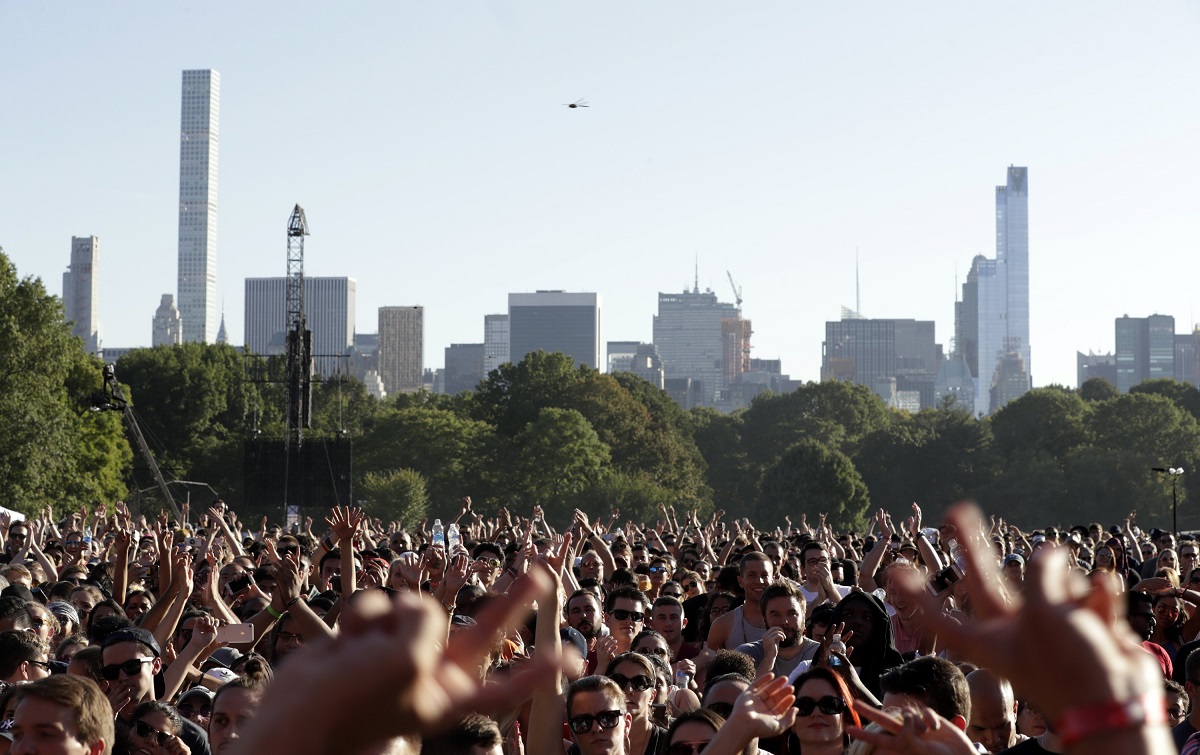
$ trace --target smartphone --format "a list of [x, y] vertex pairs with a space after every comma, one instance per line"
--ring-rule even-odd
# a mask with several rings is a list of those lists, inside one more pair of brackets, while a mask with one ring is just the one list
[[582, 558], [580, 557], [575, 557], [574, 562], [574, 566], [578, 568], [581, 564], [582, 562]]
[[215, 640], [221, 643], [229, 643], [233, 644], [253, 642], [254, 638], [254, 625], [249, 623], [242, 623], [222, 626], [217, 629]]
[[231, 593], [231, 594], [235, 595], [246, 589], [251, 584], [251, 577], [249, 574], [243, 573], [230, 581], [227, 586]]
[[947, 591], [956, 583], [960, 580], [962, 575], [953, 564], [943, 569], [933, 576], [927, 584], [927, 589], [931, 595], [937, 596]]
[[340, 575], [335, 575], [330, 578], [330, 587], [332, 591], [340, 594], [342, 591], [342, 580]]

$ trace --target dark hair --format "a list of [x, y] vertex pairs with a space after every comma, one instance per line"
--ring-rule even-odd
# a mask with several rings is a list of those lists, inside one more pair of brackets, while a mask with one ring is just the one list
[[717, 651], [716, 655], [710, 666], [708, 672], [711, 679], [728, 674], [735, 673], [741, 676], [752, 684], [756, 676], [756, 668], [753, 659], [744, 653], [734, 650], [722, 649]]
[[[123, 619], [128, 618], [123, 606], [110, 598], [105, 598], [94, 605], [92, 609], [88, 614], [87, 623], [85, 630], [88, 635], [92, 637], [92, 629], [97, 617], [97, 609], [104, 607], [108, 608], [114, 611], [115, 615]], [[129, 625], [133, 625], [131, 621]], [[102, 616], [101, 619], [106, 618]]]
[[605, 613], [611, 612], [615, 605], [616, 600], [621, 599], [627, 599], [636, 602], [640, 602], [644, 609], [649, 606], [649, 601], [644, 593], [635, 587], [629, 586], [621, 586], [606, 595], [604, 606]]
[[707, 708], [700, 708], [681, 715], [673, 721], [667, 731], [666, 740], [668, 748], [677, 729], [685, 724], [694, 722], [706, 724], [712, 727], [715, 733], [720, 731], [725, 722], [724, 718], [717, 713]]
[[122, 629], [134, 627], [133, 623], [128, 618], [118, 615], [103, 616], [93, 622], [91, 613], [89, 616], [89, 624], [88, 637], [93, 643], [98, 645], [102, 644], [108, 636]]
[[0, 634], [0, 678], [7, 678], [13, 675], [23, 663], [37, 659], [41, 654], [48, 657], [49, 647], [45, 640], [32, 633], [23, 631], [7, 631]]
[[731, 608], [736, 607], [741, 602], [737, 596], [730, 592], [724, 591], [717, 591], [709, 594], [706, 601], [701, 615], [697, 632], [698, 637], [702, 641], [706, 640], [712, 625], [711, 612], [714, 603], [718, 600], [724, 600], [730, 604]]
[[965, 675], [953, 662], [934, 656], [923, 656], [895, 668], [882, 675], [880, 681], [884, 693], [902, 694], [912, 698], [931, 708], [945, 719], [951, 720], [956, 716], [961, 716], [969, 722], [971, 715], [971, 699], [969, 686]]
[[618, 703], [623, 714], [625, 710], [625, 700], [624, 693], [618, 685], [606, 676], [592, 675], [581, 678], [570, 685], [567, 692], [565, 708], [568, 718], [570, 717], [574, 698], [580, 693], [591, 692], [601, 692], [611, 697], [613, 701]]
[[759, 600], [759, 607], [764, 618], [767, 612], [767, 606], [770, 601], [783, 597], [796, 600], [801, 605], [801, 616], [803, 616], [806, 605], [806, 600], [801, 592], [795, 584], [789, 581], [780, 581], [772, 584], [765, 588]]
[[15, 630], [26, 630], [32, 627], [31, 617], [25, 608], [26, 601], [15, 595], [0, 597], [0, 621], [11, 619]]
[[703, 702], [708, 696], [713, 687], [719, 683], [728, 682], [741, 682], [748, 686], [753, 683], [742, 673], [738, 672], [732, 672], [714, 676], [710, 675], [706, 680], [705, 686], [701, 696]]
[[498, 724], [490, 718], [478, 713], [471, 713], [458, 720], [450, 730], [436, 736], [423, 739], [420, 752], [424, 755], [471, 755], [477, 747], [490, 749], [502, 744], [503, 740]]
[[739, 575], [744, 571], [747, 564], [755, 561], [767, 563], [773, 571], [774, 567], [773, 563], [767, 555], [759, 551], [750, 551], [743, 554], [739, 560], [737, 566]]
[[[862, 725], [860, 717], [853, 707], [854, 698], [842, 677], [836, 672], [824, 667], [815, 667], [797, 677], [793, 685], [794, 692], [798, 696], [801, 689], [808, 681], [817, 680], [825, 681], [836, 689], [846, 703], [846, 708], [841, 714], [844, 729], [851, 725], [855, 727], [861, 727]], [[843, 734], [844, 744], [849, 744], [848, 734]]]
[[131, 722], [136, 722], [152, 712], [159, 712], [167, 719], [169, 731], [163, 733], [175, 736], [179, 735], [183, 728], [182, 718], [176, 708], [156, 700], [147, 700], [138, 705], [134, 710], [131, 717]]
[[103, 648], [97, 645], [94, 645], [82, 648], [74, 655], [74, 661], [82, 666], [85, 672], [87, 677], [99, 683], [103, 680], [102, 670], [103, 666]]

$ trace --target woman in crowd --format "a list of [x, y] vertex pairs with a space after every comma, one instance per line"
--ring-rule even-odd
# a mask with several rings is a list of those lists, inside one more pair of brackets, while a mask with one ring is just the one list
[[826, 668], [816, 667], [799, 676], [794, 682], [796, 718], [787, 741], [788, 755], [844, 755], [850, 741], [847, 732], [849, 726], [859, 727], [862, 723], [852, 706], [853, 700], [845, 683], [838, 674]]
[[624, 693], [625, 705], [624, 709], [631, 717], [628, 736], [629, 743], [628, 755], [661, 755], [665, 752], [666, 730], [653, 722], [652, 706], [655, 693], [656, 671], [651, 661], [641, 654], [630, 652], [616, 656], [609, 664], [605, 675], [614, 682]]
[[127, 745], [123, 752], [129, 755], [190, 755], [191, 751], [179, 736], [183, 727], [182, 720], [175, 708], [157, 701], [146, 701], [139, 705], [132, 716]]

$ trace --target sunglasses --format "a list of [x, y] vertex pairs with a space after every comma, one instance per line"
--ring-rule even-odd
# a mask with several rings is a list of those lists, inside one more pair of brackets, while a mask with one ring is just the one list
[[662, 566], [652, 566], [648, 569], [650, 573], [665, 573], [667, 570], [667, 568]]
[[631, 620], [636, 623], [641, 623], [644, 619], [644, 613], [636, 611], [631, 611], [624, 609], [613, 609], [610, 613], [616, 620], [621, 621]]
[[584, 714], [569, 719], [568, 723], [572, 731], [578, 735], [592, 730], [594, 723], [598, 723], [602, 729], [611, 729], [616, 727], [622, 715], [620, 710], [607, 710], [594, 715]]
[[138, 720], [135, 724], [137, 735], [143, 738], [149, 738], [153, 737], [154, 741], [161, 747], [165, 745], [171, 735], [158, 731], [142, 720]]
[[153, 657], [144, 657], [131, 659], [120, 664], [112, 664], [103, 666], [101, 670], [102, 676], [109, 681], [118, 680], [120, 672], [124, 672], [126, 676], [132, 676], [140, 672], [142, 664], [151, 663], [155, 660]]
[[20, 533], [10, 532], [8, 537], [12, 540], [17, 540], [22, 541], [27, 539], [27, 535], [24, 533]]
[[846, 702], [842, 697], [824, 696], [815, 700], [810, 697], [798, 697], [794, 703], [799, 715], [804, 717], [811, 716], [818, 707], [822, 713], [830, 716], [840, 714], [846, 710]]
[[479, 559], [480, 563], [490, 569], [498, 568], [501, 562], [498, 559], [492, 558], [483, 558]]
[[198, 708], [189, 703], [184, 703], [176, 706], [180, 714], [186, 717], [189, 717], [197, 713], [203, 716], [210, 716], [212, 711], [211, 706], [207, 706]]
[[666, 751], [666, 755], [699, 755], [710, 742], [711, 741], [693, 742], [679, 742], [669, 745]]
[[644, 648], [634, 651], [641, 654], [656, 655], [663, 658], [667, 658], [670, 652], [666, 649], [658, 647], [651, 647], [649, 648]]
[[673, 597], [678, 599], [682, 596], [682, 592], [662, 592], [661, 594], [665, 597]]
[[624, 691], [645, 691], [653, 687], [654, 682], [649, 676], [643, 675], [637, 675], [633, 677], [627, 677], [621, 674], [610, 674], [609, 678], [619, 686]]

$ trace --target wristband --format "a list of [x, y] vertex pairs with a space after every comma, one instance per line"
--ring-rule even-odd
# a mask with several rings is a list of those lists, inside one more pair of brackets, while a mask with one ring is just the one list
[[327, 535], [322, 539], [322, 544], [328, 552], [334, 550], [334, 545], [329, 535]]
[[268, 605], [266, 610], [274, 619], [279, 620], [283, 618], [284, 614], [282, 613], [276, 612], [272, 606]]
[[1136, 728], [1146, 725], [1160, 725], [1166, 723], [1166, 713], [1161, 690], [1146, 693], [1122, 702], [1112, 701], [1070, 709], [1060, 716], [1054, 730], [1061, 739], [1064, 747], [1068, 748], [1086, 738], [1128, 728]]
[[298, 595], [298, 596], [289, 601], [285, 606], [285, 610], [289, 610], [295, 604], [303, 599], [303, 595]]

